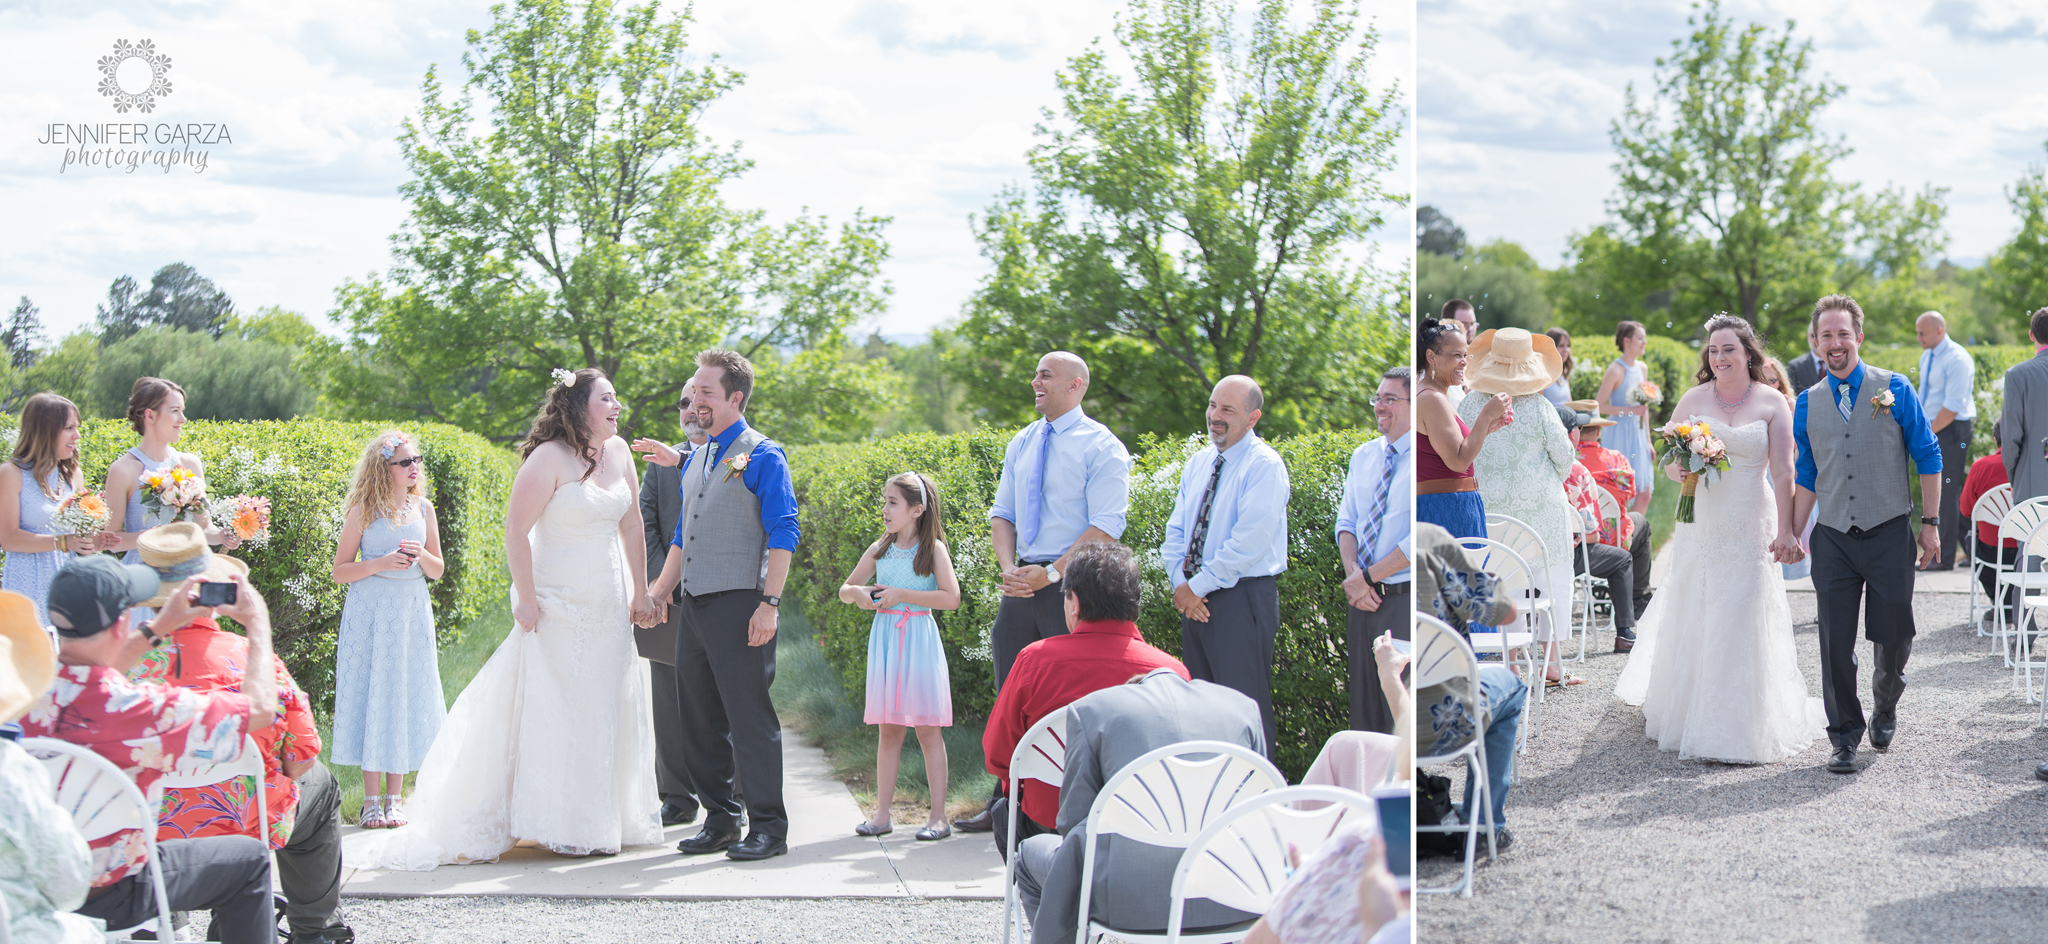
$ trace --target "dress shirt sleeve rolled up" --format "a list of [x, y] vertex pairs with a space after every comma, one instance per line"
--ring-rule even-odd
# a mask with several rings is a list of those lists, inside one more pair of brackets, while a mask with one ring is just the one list
[[1363, 538], [1367, 483], [1384, 473], [1368, 448], [1380, 444], [1383, 452], [1383, 440], [1375, 439], [1359, 447], [1350, 458], [1337, 513], [1334, 535], [1339, 541], [1346, 532]]
[[1924, 475], [1939, 474], [1942, 470], [1942, 460], [1938, 443], [1917, 395], [1908, 381], [1901, 375], [1892, 373], [1888, 387], [1894, 399], [1890, 412], [1901, 428], [1908, 451], [1915, 461], [1918, 473]]
[[748, 489], [756, 496], [760, 509], [761, 525], [767, 535], [767, 548], [794, 551], [800, 538], [798, 509], [787, 459], [782, 449], [771, 441], [765, 439], [754, 448], [744, 475]]
[[1110, 437], [1107, 442], [1096, 450], [1089, 465], [1086, 493], [1088, 524], [1119, 540], [1126, 529], [1129, 506], [1129, 477], [1131, 462], [1127, 451], [1118, 440]]
[[1015, 493], [1017, 486], [1013, 469], [1014, 461], [1024, 434], [1020, 433], [1011, 439], [1005, 449], [996, 491], [989, 514], [991, 520], [998, 518], [1015, 523], [1016, 519], [1016, 498]]
[[[1187, 582], [1197, 596], [1205, 597], [1215, 590], [1234, 586], [1241, 578], [1268, 575], [1257, 563], [1271, 557], [1271, 548], [1276, 540], [1284, 546], [1286, 538], [1286, 505], [1291, 492], [1285, 464], [1274, 457], [1252, 458], [1239, 484], [1235, 516], [1220, 546], [1216, 545], [1217, 536], [1213, 530], [1219, 523], [1212, 516], [1208, 545], [1218, 549]], [[1177, 569], [1169, 563], [1169, 572]]]
[[1959, 418], [1974, 418], [1974, 361], [1961, 346], [1945, 340], [1943, 344], [1930, 351], [1929, 365], [1928, 390], [1924, 405], [1925, 412], [1936, 414], [1943, 409], [1949, 410]]
[[1795, 485], [1814, 492], [1817, 479], [1817, 464], [1812, 452], [1807, 431], [1807, 411], [1811, 389], [1797, 393], [1794, 408], [1793, 431], [1796, 446], [1795, 467]]

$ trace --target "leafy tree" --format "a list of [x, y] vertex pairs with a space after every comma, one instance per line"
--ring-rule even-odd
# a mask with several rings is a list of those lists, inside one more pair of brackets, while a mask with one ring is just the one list
[[57, 344], [43, 351], [32, 365], [16, 374], [14, 383], [15, 399], [23, 399], [36, 392], [51, 392], [65, 397], [77, 405], [84, 416], [104, 416], [111, 415], [98, 410], [92, 395], [92, 385], [102, 350], [97, 334], [89, 329], [82, 329], [64, 338]]
[[302, 315], [273, 305], [260, 308], [255, 314], [248, 316], [234, 316], [224, 327], [225, 333], [245, 340], [269, 342], [292, 348], [302, 349], [311, 344], [319, 335], [319, 329]]
[[233, 316], [233, 301], [224, 291], [185, 263], [174, 263], [160, 268], [152, 277], [148, 291], [141, 294], [134, 279], [124, 275], [110, 285], [107, 302], [98, 308], [97, 320], [101, 327], [101, 344], [113, 344], [151, 325], [204, 333], [213, 338], [219, 338], [227, 321]]
[[973, 350], [956, 368], [972, 405], [989, 421], [1011, 423], [1029, 416], [1028, 376], [1043, 352], [1062, 347], [1082, 355], [1093, 367], [1089, 410], [1125, 435], [1197, 429], [1206, 391], [1224, 374], [1247, 373], [1265, 385], [1268, 429], [1276, 432], [1367, 423], [1366, 394], [1383, 357], [1406, 346], [1407, 324], [1395, 313], [1395, 280], [1345, 256], [1382, 224], [1382, 209], [1405, 201], [1381, 184], [1399, 134], [1397, 89], [1368, 89], [1365, 73], [1379, 38], [1348, 0], [1317, 0], [1297, 19], [1282, 0], [1261, 0], [1247, 22], [1224, 0], [1134, 0], [1114, 33], [1134, 71], [1120, 76], [1099, 42], [1060, 73], [1061, 113], [1048, 112], [1029, 157], [1036, 191], [1008, 189], [976, 223], [976, 236], [993, 269], [971, 301], [960, 331]]
[[1465, 253], [1462, 259], [1433, 252], [1418, 253], [1416, 274], [1420, 306], [1426, 316], [1435, 316], [1449, 299], [1463, 298], [1473, 303], [1480, 328], [1517, 327], [1540, 332], [1551, 323], [1551, 305], [1545, 293], [1543, 271], [1520, 245], [1505, 241], [1497, 241]]
[[2023, 318], [2032, 311], [2048, 305], [2048, 169], [2035, 163], [2006, 193], [2010, 205], [2020, 220], [2020, 229], [2013, 239], [1998, 249], [1988, 262], [1988, 294], [1999, 319]]
[[10, 315], [4, 333], [0, 333], [0, 342], [3, 342], [11, 366], [17, 370], [31, 366], [39, 355], [39, 346], [43, 339], [43, 329], [39, 316], [39, 309], [27, 296], [22, 296]]
[[135, 377], [160, 375], [181, 385], [186, 391], [188, 416], [195, 419], [222, 420], [288, 419], [312, 409], [315, 393], [292, 365], [296, 351], [284, 345], [229, 336], [214, 340], [200, 333], [159, 326], [144, 329], [100, 351], [88, 390], [93, 412], [102, 416], [123, 416]]
[[[452, 98], [435, 69], [423, 81], [421, 114], [405, 123], [399, 142], [412, 179], [400, 189], [412, 205], [389, 276], [342, 286], [334, 318], [349, 332], [346, 342], [313, 341], [312, 369], [325, 377], [326, 409], [365, 418], [440, 419], [502, 441], [522, 435], [554, 368], [596, 367], [611, 376], [627, 409], [621, 427], [658, 435], [675, 431], [674, 403], [700, 349], [724, 343], [769, 368], [781, 366], [782, 352], [841, 348], [845, 328], [880, 309], [889, 290], [877, 275], [888, 248], [880, 233], [887, 220], [860, 214], [837, 228], [808, 215], [780, 227], [763, 224], [764, 213], [725, 206], [717, 189], [751, 167], [735, 150], [709, 142], [697, 124], [704, 110], [743, 77], [716, 64], [686, 69], [688, 14], [664, 17], [656, 2], [617, 11], [611, 1], [520, 0], [495, 7], [489, 30], [469, 33], [465, 80]], [[763, 387], [763, 408], [784, 392]]]
[[1417, 209], [1415, 219], [1418, 251], [1458, 258], [1463, 253], [1466, 239], [1465, 232], [1448, 217], [1432, 206], [1425, 205]]

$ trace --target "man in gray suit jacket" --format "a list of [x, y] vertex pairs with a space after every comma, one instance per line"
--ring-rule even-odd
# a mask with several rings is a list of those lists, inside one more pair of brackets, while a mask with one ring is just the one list
[[[1068, 705], [1068, 747], [1056, 834], [1030, 837], [1018, 848], [1018, 882], [1035, 944], [1074, 941], [1077, 928], [1083, 854], [1090, 837], [1085, 820], [1102, 787], [1126, 764], [1155, 749], [1190, 740], [1222, 740], [1264, 754], [1263, 724], [1257, 703], [1231, 688], [1201, 680], [1185, 681], [1170, 668], [1158, 668], [1123, 684], [1089, 694]], [[1090, 907], [1092, 918], [1125, 930], [1163, 930], [1167, 924], [1171, 880], [1182, 851], [1110, 835], [1097, 850]], [[1230, 925], [1257, 917], [1202, 898], [1186, 904], [1183, 921], [1189, 930]]]
[[[2001, 453], [2013, 490], [2012, 500], [2015, 505], [2032, 498], [2048, 495], [2048, 456], [2044, 456], [2048, 438], [2048, 351], [2008, 368], [2004, 376], [2003, 406], [1999, 424], [2001, 435]], [[2048, 307], [2032, 313], [2029, 337], [2038, 346], [2048, 342], [2040, 339], [2048, 337]]]
[[[683, 731], [683, 708], [673, 663], [675, 638], [684, 614], [673, 598], [664, 623], [635, 629], [640, 652], [650, 663], [658, 790], [662, 800], [660, 813], [664, 827], [694, 822], [700, 807], [687, 765]], [[659, 576], [681, 508], [680, 461], [708, 438], [698, 410], [685, 395], [677, 404], [686, 441], [665, 448], [679, 459], [674, 465], [651, 460], [641, 484], [640, 502], [647, 553], [647, 578], [650, 582]], [[637, 440], [635, 447], [653, 453], [656, 440]]]
[[1818, 383], [1823, 367], [1814, 351], [1817, 342], [1814, 331], [1810, 323], [1807, 334], [1808, 352], [1794, 359], [1786, 365], [1787, 378], [1792, 386], [1795, 396]]

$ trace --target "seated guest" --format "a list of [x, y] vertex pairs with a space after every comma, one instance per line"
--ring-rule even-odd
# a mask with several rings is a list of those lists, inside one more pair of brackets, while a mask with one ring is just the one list
[[[60, 637], [58, 683], [34, 703], [22, 723], [26, 736], [59, 738], [94, 751], [133, 776], [146, 796], [161, 776], [187, 761], [227, 763], [239, 758], [246, 736], [272, 726], [279, 715], [276, 673], [259, 672], [247, 677], [243, 692], [200, 692], [155, 682], [133, 683], [125, 674], [160, 639], [147, 624], [130, 625], [130, 610], [159, 594], [158, 573], [142, 565], [125, 565], [106, 555], [68, 562], [52, 579], [47, 599], [48, 614]], [[172, 910], [211, 910], [210, 933], [224, 944], [276, 941], [266, 844], [250, 835], [162, 841], [157, 846], [162, 879]], [[78, 912], [118, 929], [136, 926], [156, 915], [156, 902], [145, 868], [147, 836], [131, 828], [91, 841], [93, 865], [92, 893]], [[249, 661], [265, 665], [272, 659], [268, 608], [248, 580], [236, 574], [237, 603], [217, 610], [247, 628]], [[195, 605], [198, 579], [190, 578], [166, 599], [156, 618], [166, 625], [183, 626], [209, 613]]]
[[[1258, 705], [1250, 697], [1218, 684], [1183, 678], [1171, 668], [1158, 668], [1122, 684], [1092, 693], [1068, 705], [1068, 746], [1057, 826], [1060, 834], [1035, 836], [1019, 844], [1016, 873], [1034, 944], [1074, 941], [1078, 922], [1083, 851], [1092, 838], [1085, 823], [1100, 790], [1125, 765], [1152, 750], [1191, 740], [1226, 741], [1263, 754], [1263, 725]], [[1128, 931], [1165, 929], [1171, 880], [1182, 850], [1145, 844], [1119, 836], [1108, 836], [1096, 850], [1090, 906], [1091, 918]], [[1190, 931], [1249, 921], [1254, 916], [1200, 898], [1187, 901], [1183, 920]]]
[[1245, 939], [1245, 944], [1322, 944], [1326, 942], [1358, 942], [1362, 944], [1406, 944], [1413, 941], [1410, 893], [1402, 892], [1386, 866], [1385, 848], [1375, 819], [1366, 819], [1344, 828], [1307, 856], [1273, 900], [1269, 909]]
[[[338, 920], [341, 865], [339, 792], [332, 773], [317, 761], [322, 746], [307, 697], [297, 686], [281, 659], [272, 658], [284, 721], [253, 736], [264, 753], [266, 813], [262, 829], [272, 848], [277, 850], [279, 881], [286, 899], [293, 944], [310, 944], [353, 937]], [[201, 615], [186, 625], [156, 632], [165, 642], [145, 655], [129, 677], [138, 682], [155, 681], [203, 692], [242, 692], [249, 641], [222, 629], [213, 617]], [[254, 834], [258, 830], [253, 786], [244, 778], [201, 787], [167, 789], [159, 816], [159, 840]], [[236, 558], [209, 553], [203, 530], [190, 522], [176, 522], [151, 529], [137, 538], [140, 560], [164, 578], [203, 566], [199, 579], [222, 583], [247, 574], [247, 565]], [[165, 578], [158, 595], [142, 605], [159, 607], [175, 588], [176, 580]], [[160, 618], [152, 626], [169, 628]]]
[[[1970, 466], [1960, 494], [1959, 515], [1973, 516], [1976, 503], [1987, 493], [1999, 486], [2010, 482], [2003, 460], [2001, 448], [1988, 455], [1978, 459]], [[2008, 569], [2018, 560], [2019, 541], [2011, 539], [2000, 542], [1999, 525], [1995, 523], [1979, 523], [1975, 530], [1975, 557], [1984, 561], [1997, 561]], [[1979, 569], [1977, 576], [1989, 600], [1997, 600], [1997, 571], [1990, 568]], [[2002, 444], [2001, 427], [1995, 422], [1993, 428], [1994, 443]], [[2011, 625], [2017, 625], [2017, 610], [2008, 614]], [[2009, 587], [2004, 604], [2011, 607], [2013, 594]], [[1987, 608], [1985, 619], [1993, 617], [1991, 611]]]
[[[1442, 755], [1458, 750], [1467, 742], [1478, 719], [1486, 717], [1485, 744], [1495, 849], [1504, 852], [1514, 841], [1504, 822], [1504, 801], [1511, 784], [1513, 758], [1527, 686], [1508, 668], [1498, 664], [1483, 664], [1478, 674], [1482, 691], [1476, 705], [1470, 693], [1450, 684], [1425, 687], [1417, 696], [1416, 742], [1418, 755]], [[1468, 624], [1501, 625], [1517, 617], [1513, 601], [1498, 592], [1498, 580], [1475, 565], [1447, 531], [1432, 525], [1418, 524], [1415, 534], [1418, 606], [1465, 635]], [[1468, 778], [1461, 814], [1462, 822], [1472, 822], [1473, 786]]]
[[[1614, 605], [1615, 651], [1625, 653], [1633, 650], [1636, 609], [1622, 602], [1634, 599], [1634, 563], [1630, 554], [1619, 546], [1629, 535], [1630, 521], [1625, 517], [1610, 519], [1603, 518], [1595, 493], [1600, 487], [1583, 464], [1575, 461], [1564, 481], [1565, 496], [1581, 519], [1581, 534], [1571, 550], [1572, 568], [1575, 576], [1589, 573], [1606, 582]], [[1579, 430], [1594, 421], [1595, 417], [1564, 406], [1556, 410], [1569, 435], [1576, 440]], [[1600, 422], [1613, 424], [1601, 417]]]
[[[0, 940], [62, 944], [98, 944], [105, 939], [101, 929], [89, 919], [71, 912], [85, 903], [93, 874], [91, 853], [68, 813], [53, 802], [53, 786], [43, 765], [16, 744], [16, 735], [0, 735], [0, 907]], [[56, 671], [53, 648], [31, 601], [17, 593], [0, 592], [0, 722], [12, 724], [48, 689]]]
[[[1051, 636], [1029, 644], [1019, 654], [992, 710], [984, 735], [985, 764], [1006, 794], [1011, 757], [1039, 720], [1089, 693], [1119, 685], [1133, 677], [1156, 668], [1168, 668], [1185, 679], [1189, 673], [1180, 661], [1145, 642], [1136, 627], [1143, 579], [1130, 548], [1120, 544], [1087, 543], [1072, 550], [1062, 584], [1063, 603], [1068, 634]], [[1061, 805], [1059, 788], [1036, 780], [1025, 780], [1020, 791], [1019, 840], [1052, 831]], [[1007, 796], [998, 800], [993, 821], [999, 854], [1007, 849]]]
[[[1638, 495], [1634, 472], [1626, 455], [1601, 445], [1601, 430], [1616, 422], [1597, 415], [1594, 401], [1580, 400], [1567, 403], [1575, 412], [1594, 414], [1596, 418], [1578, 428], [1576, 442], [1577, 460], [1615, 500], [1621, 509], [1628, 509]], [[1609, 540], [1603, 527], [1603, 542], [1627, 549], [1633, 563], [1633, 615], [1639, 621], [1653, 594], [1650, 581], [1653, 558], [1651, 526], [1644, 513], [1637, 511], [1624, 511], [1625, 522], [1618, 522], [1614, 540]]]

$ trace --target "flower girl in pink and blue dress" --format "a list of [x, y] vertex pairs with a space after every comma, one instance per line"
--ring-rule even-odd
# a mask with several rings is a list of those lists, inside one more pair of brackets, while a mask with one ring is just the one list
[[838, 593], [841, 601], [877, 612], [871, 625], [867, 661], [865, 722], [879, 725], [877, 813], [854, 830], [861, 836], [879, 836], [892, 832], [891, 810], [906, 727], [915, 729], [924, 755], [932, 802], [926, 826], [917, 833], [918, 840], [942, 840], [952, 833], [945, 812], [948, 764], [941, 728], [953, 723], [946, 658], [931, 611], [957, 609], [961, 595], [943, 536], [939, 493], [933, 480], [914, 472], [891, 477], [884, 485], [882, 513], [886, 536], [868, 548]]

